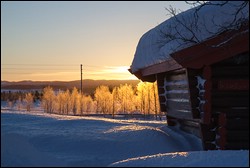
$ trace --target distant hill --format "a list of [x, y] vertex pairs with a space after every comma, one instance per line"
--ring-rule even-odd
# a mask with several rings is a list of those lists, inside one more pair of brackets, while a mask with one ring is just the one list
[[[48, 86], [50, 86], [54, 88], [54, 90], [63, 89], [61, 90], [71, 89], [74, 87], [80, 89], [80, 80], [75, 80], [77, 81], [23, 81], [13, 82], [5, 81], [1, 81], [1, 91], [2, 89], [7, 90], [40, 90]], [[93, 94], [96, 88], [101, 85], [105, 85], [110, 87], [111, 88], [118, 86], [121, 84], [125, 84], [125, 83], [133, 85], [131, 86], [136, 86], [139, 82], [139, 80], [96, 80], [86, 79], [82, 81], [83, 88], [83, 92], [89, 94]]]

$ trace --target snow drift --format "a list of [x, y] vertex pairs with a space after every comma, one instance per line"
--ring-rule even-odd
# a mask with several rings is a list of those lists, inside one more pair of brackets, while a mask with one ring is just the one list
[[112, 119], [96, 117], [65, 116], [40, 112], [25, 112], [1, 110], [1, 166], [69, 166], [67, 167], [77, 166], [170, 166], [249, 166], [249, 151], [201, 151], [202, 147], [200, 139], [190, 134], [182, 132], [176, 127], [168, 127], [165, 121], [149, 121]]

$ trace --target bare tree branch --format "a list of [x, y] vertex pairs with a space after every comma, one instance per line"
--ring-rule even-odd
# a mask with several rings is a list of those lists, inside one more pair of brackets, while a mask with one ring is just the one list
[[[162, 39], [158, 42], [160, 48], [170, 42], [174, 40], [180, 44], [178, 48], [189, 43], [194, 44], [200, 43], [200, 37], [198, 37], [200, 32], [205, 32], [213, 36], [226, 31], [234, 29], [238, 29], [242, 24], [243, 22], [247, 20], [244, 16], [243, 11], [250, 3], [247, 1], [243, 1], [242, 3], [236, 4], [229, 1], [212, 1], [208, 2], [204, 1], [187, 1], [185, 2], [193, 7], [193, 18], [187, 18], [182, 15], [178, 15], [178, 10], [170, 6], [166, 9], [170, 18], [175, 20], [163, 28], [158, 30]], [[231, 5], [235, 10], [230, 13], [225, 13], [225, 15], [232, 15], [232, 19], [229, 23], [223, 24], [218, 23], [215, 16], [211, 16], [212, 18], [210, 21], [210, 27], [216, 27], [215, 32], [214, 29], [209, 29], [207, 24], [208, 24], [205, 20], [205, 15], [201, 19], [200, 11], [206, 6], [223, 6], [225, 5]], [[175, 50], [177, 49], [172, 49]]]

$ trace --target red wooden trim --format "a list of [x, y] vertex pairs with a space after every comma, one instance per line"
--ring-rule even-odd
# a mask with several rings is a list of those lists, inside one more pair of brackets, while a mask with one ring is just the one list
[[225, 80], [218, 80], [218, 90], [249, 90], [249, 80], [227, 80], [223, 79]]
[[219, 119], [219, 124], [217, 124], [221, 127], [225, 127], [226, 125], [226, 119], [227, 121], [226, 117], [226, 113], [220, 113], [219, 116], [218, 121]]
[[175, 60], [171, 59], [168, 59], [170, 60], [158, 64], [152, 65], [148, 67], [142, 69], [133, 73], [132, 72], [130, 68], [129, 71], [129, 72], [135, 75], [135, 76], [143, 81], [147, 81], [152, 82], [156, 80], [155, 75], [156, 74], [164, 72], [166, 72], [174, 70], [181, 69], [182, 67], [182, 66], [178, 64]]
[[158, 64], [152, 65], [148, 67], [142, 69], [141, 72], [142, 76], [146, 76], [155, 74], [165, 72], [182, 68], [181, 65], [178, 64], [175, 60], [171, 59], [170, 59], [166, 61]]
[[139, 79], [143, 78], [142, 77], [141, 71], [137, 71], [133, 73], [131, 69], [128, 69], [129, 72], [134, 75]]
[[[185, 68], [192, 68], [199, 69], [205, 65], [210, 65], [236, 55], [242, 53], [249, 51], [249, 31], [246, 31], [249, 29], [248, 24], [244, 29], [235, 31], [226, 32], [219, 35], [213, 38], [201, 43], [182, 50], [175, 53], [171, 54], [172, 59], [173, 58], [181, 65]], [[216, 47], [210, 47], [212, 46], [218, 46]]]
[[226, 142], [226, 131], [225, 127], [221, 127], [220, 129], [219, 127], [219, 132], [220, 138], [218, 140], [219, 149], [224, 150], [225, 150]]
[[226, 137], [226, 126], [225, 128], [226, 124], [226, 115], [225, 113], [221, 113], [220, 112], [218, 121], [219, 129], [219, 136], [220, 134], [219, 143], [220, 149], [224, 150], [226, 145], [226, 140], [227, 142]]

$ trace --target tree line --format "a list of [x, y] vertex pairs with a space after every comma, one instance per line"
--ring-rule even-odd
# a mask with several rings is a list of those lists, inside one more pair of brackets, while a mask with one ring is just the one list
[[140, 82], [137, 86], [133, 86], [129, 84], [122, 84], [118, 86], [111, 88], [108, 86], [102, 85], [97, 87], [94, 92], [93, 96], [81, 94], [79, 90], [75, 87], [71, 90], [59, 90], [55, 91], [52, 87], [48, 86], [49, 87], [44, 88], [41, 94], [36, 93], [26, 93], [18, 97], [16, 104], [20, 104], [23, 100], [28, 112], [32, 106], [32, 103], [37, 100], [41, 102], [40, 104], [46, 113], [54, 113], [64, 115], [82, 115], [95, 114], [112, 115], [113, 119], [116, 114], [122, 114], [135, 115], [133, 114], [153, 115], [157, 118], [161, 118], [161, 115], [159, 105], [157, 86], [156, 82], [154, 83], [144, 82]]

